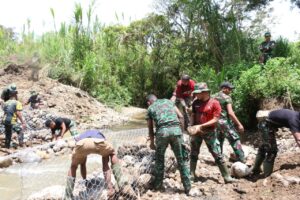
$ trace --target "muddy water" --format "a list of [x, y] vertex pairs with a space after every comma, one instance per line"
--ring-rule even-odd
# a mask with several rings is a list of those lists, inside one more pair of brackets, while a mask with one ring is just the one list
[[[5, 169], [0, 169], [0, 200], [20, 200], [27, 199], [32, 194], [50, 186], [61, 185], [65, 185], [67, 173], [71, 162], [70, 155], [62, 155], [40, 162], [42, 163], [21, 164], [15, 165]], [[147, 134], [146, 124], [144, 118], [144, 113], [143, 113], [127, 124], [112, 127], [112, 130], [105, 130], [103, 131], [109, 141], [113, 144], [115, 148], [123, 144], [132, 144], [145, 143]], [[101, 157], [97, 155], [89, 155], [87, 163], [87, 168], [88, 174], [96, 170], [102, 169], [101, 164]], [[77, 177], [80, 177], [80, 173], [78, 169], [77, 173]]]

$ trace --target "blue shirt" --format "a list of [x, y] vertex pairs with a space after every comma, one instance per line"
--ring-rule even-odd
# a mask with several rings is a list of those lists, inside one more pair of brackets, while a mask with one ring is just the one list
[[88, 130], [83, 133], [79, 135], [74, 137], [75, 141], [79, 141], [86, 138], [90, 138], [103, 139], [105, 140], [105, 137], [100, 131], [96, 130]]

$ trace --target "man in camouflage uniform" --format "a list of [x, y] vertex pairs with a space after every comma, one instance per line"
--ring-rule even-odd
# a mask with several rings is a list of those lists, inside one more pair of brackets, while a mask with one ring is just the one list
[[259, 59], [259, 62], [262, 64], [266, 64], [267, 60], [271, 58], [272, 56], [272, 51], [275, 47], [275, 41], [271, 40], [271, 36], [270, 32], [266, 32], [264, 36], [265, 36], [265, 41], [260, 44], [259, 49], [261, 52], [262, 53]]
[[278, 128], [285, 127], [289, 128], [293, 135], [295, 139], [298, 146], [300, 147], [300, 116], [299, 112], [294, 111], [286, 109], [281, 109], [277, 110], [271, 111], [265, 119], [259, 121], [258, 128], [261, 134], [262, 142], [258, 150], [256, 157], [255, 163], [252, 169], [253, 174], [259, 174], [261, 171], [260, 167], [263, 163], [263, 171], [265, 177], [269, 176], [273, 171], [274, 164], [277, 154], [278, 150], [275, 135], [278, 129]]
[[234, 87], [231, 83], [227, 82], [224, 82], [220, 85], [221, 91], [212, 96], [217, 100], [218, 100], [221, 106], [222, 110], [220, 119], [218, 121], [218, 138], [220, 142], [221, 147], [221, 151], [223, 154], [223, 147], [224, 139], [227, 138], [235, 154], [235, 158], [230, 158], [234, 160], [232, 161], [237, 161], [244, 162], [244, 152], [242, 148], [240, 138], [235, 127], [235, 125], [240, 133], [244, 132], [244, 128], [243, 126], [238, 119], [235, 114], [232, 107], [232, 98], [229, 96], [232, 91]]
[[[23, 146], [23, 138], [24, 138], [22, 130], [26, 128], [26, 125], [21, 113], [22, 109], [22, 105], [17, 99], [17, 90], [10, 90], [9, 93], [9, 100], [5, 102], [3, 108], [4, 112], [3, 123], [5, 127], [5, 136], [6, 134], [5, 143], [5, 148], [10, 148], [11, 139], [13, 131], [17, 132], [19, 141], [19, 146]], [[21, 120], [22, 126], [22, 127], [18, 124], [17, 123], [17, 119]]]
[[206, 83], [200, 83], [196, 85], [193, 94], [195, 94], [197, 99], [193, 102], [192, 107], [191, 125], [201, 125], [197, 126], [201, 134], [193, 135], [191, 137], [191, 161], [190, 165], [191, 175], [192, 180], [195, 180], [196, 176], [195, 172], [199, 153], [202, 142], [204, 140], [210, 152], [214, 158], [216, 163], [217, 164], [224, 179], [225, 183], [230, 183], [236, 181], [230, 175], [222, 155], [219, 142], [217, 136], [216, 125], [220, 116], [221, 112], [221, 108], [220, 103], [216, 100], [210, 97], [210, 91], [208, 88]]
[[[147, 120], [149, 132], [150, 142], [150, 148], [156, 150], [155, 156], [156, 158], [154, 173], [155, 173], [155, 179], [153, 185], [155, 189], [161, 189], [164, 175], [164, 157], [167, 146], [170, 144], [173, 151], [177, 160], [179, 170], [181, 175], [181, 179], [186, 193], [188, 195], [191, 188], [191, 185], [189, 177], [189, 170], [185, 163], [183, 156], [183, 138], [178, 117], [182, 118], [183, 116], [173, 102], [167, 99], [159, 99], [154, 95], [150, 94], [147, 98], [148, 109], [147, 114]], [[156, 130], [155, 135], [153, 128], [153, 121], [155, 122]], [[154, 145], [154, 134], [156, 139]]]

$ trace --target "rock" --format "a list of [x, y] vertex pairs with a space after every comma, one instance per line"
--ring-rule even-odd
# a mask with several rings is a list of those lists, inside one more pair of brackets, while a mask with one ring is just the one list
[[12, 158], [8, 157], [0, 157], [0, 168], [6, 168], [12, 165], [13, 163], [13, 162]]
[[135, 158], [131, 156], [127, 155], [125, 156], [124, 156], [122, 160], [126, 163], [127, 166], [134, 166], [136, 162]]
[[203, 194], [202, 193], [199, 188], [194, 187], [190, 190], [189, 195], [192, 197], [199, 197]]
[[76, 142], [74, 141], [68, 141], [68, 147], [70, 148], [74, 148], [76, 144]]
[[284, 178], [290, 183], [293, 184], [300, 184], [300, 178], [298, 177], [290, 176], [288, 176]]
[[32, 150], [25, 150], [27, 151], [19, 152], [18, 152], [16, 156], [19, 158], [22, 163], [29, 163], [40, 162], [42, 160], [39, 155]]
[[245, 164], [240, 162], [234, 162], [236, 163], [232, 164], [231, 169], [231, 173], [234, 177], [238, 177], [239, 178], [244, 177], [250, 174], [251, 173], [251, 169]]
[[55, 148], [62, 149], [68, 146], [68, 145], [65, 141], [61, 139], [62, 140], [58, 140], [55, 145], [54, 148], [57, 147]]
[[48, 152], [42, 151], [37, 151], [36, 154], [42, 159], [49, 159], [50, 158], [49, 154], [46, 153]]
[[44, 189], [40, 191], [29, 196], [27, 200], [45, 200], [43, 199], [52, 200], [62, 200], [65, 191], [65, 187], [63, 186], [57, 185], [55, 186], [51, 186]]
[[151, 186], [152, 181], [154, 180], [154, 176], [153, 176], [150, 174], [143, 174], [138, 178], [137, 183], [138, 186], [143, 188], [145, 189], [149, 189]]

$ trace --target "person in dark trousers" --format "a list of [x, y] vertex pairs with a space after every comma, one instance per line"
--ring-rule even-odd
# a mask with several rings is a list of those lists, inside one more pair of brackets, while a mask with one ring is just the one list
[[[26, 125], [21, 113], [22, 109], [22, 104], [18, 101], [17, 100], [17, 93], [19, 93], [15, 90], [10, 90], [9, 93], [9, 100], [6, 101], [3, 106], [4, 114], [3, 123], [5, 127], [5, 148], [10, 148], [11, 139], [13, 131], [17, 132], [20, 146], [23, 146], [23, 138], [24, 140], [23, 130], [26, 129]], [[17, 125], [17, 120], [18, 118], [21, 122], [21, 127], [18, 123]]]
[[259, 148], [252, 171], [253, 175], [259, 174], [261, 171], [261, 166], [263, 163], [263, 173], [265, 177], [267, 177], [272, 174], [274, 166], [275, 159], [278, 151], [275, 134], [277, 132], [278, 128], [285, 127], [289, 128], [293, 135], [295, 139], [298, 146], [300, 147], [300, 116], [299, 112], [287, 109], [281, 109], [275, 110], [270, 112], [267, 117], [259, 122], [258, 127], [262, 138], [262, 142]]
[[[63, 138], [64, 134], [68, 131], [70, 131], [71, 135], [74, 136], [78, 134], [76, 130], [76, 124], [73, 120], [66, 118], [58, 118], [54, 120], [48, 119], [45, 123], [45, 125], [46, 127], [51, 129], [52, 137], [52, 141]], [[59, 130], [59, 133], [57, 133], [55, 132]]]
[[39, 107], [42, 103], [42, 101], [40, 97], [39, 98], [39, 93], [38, 93], [35, 91], [31, 91], [31, 93], [30, 91], [31, 95], [30, 97], [25, 104], [26, 105], [30, 104], [30, 108], [33, 109], [38, 109]]

